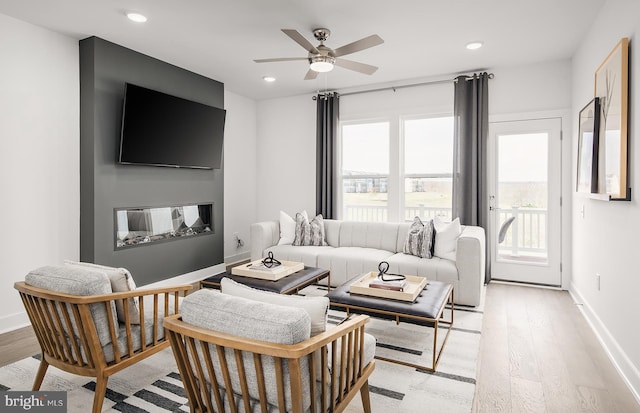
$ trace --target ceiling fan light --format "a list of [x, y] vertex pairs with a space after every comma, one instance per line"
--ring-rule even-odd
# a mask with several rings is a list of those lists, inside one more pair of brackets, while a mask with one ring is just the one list
[[328, 56], [316, 56], [309, 59], [310, 63], [310, 69], [314, 71], [322, 73], [331, 71], [334, 68], [335, 58]]

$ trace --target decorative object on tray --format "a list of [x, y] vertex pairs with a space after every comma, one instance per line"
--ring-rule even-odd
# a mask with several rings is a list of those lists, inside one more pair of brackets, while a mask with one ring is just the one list
[[374, 280], [378, 279], [378, 272], [368, 272], [360, 277], [357, 281], [353, 282], [349, 287], [349, 292], [353, 294], [358, 294], [383, 298], [412, 302], [418, 297], [427, 284], [427, 279], [419, 276], [405, 276], [406, 284], [401, 291], [371, 287], [370, 283]]
[[381, 289], [399, 291], [403, 291], [407, 284], [406, 276], [398, 274], [389, 274], [388, 271], [389, 267], [389, 263], [385, 261], [381, 261], [378, 266], [378, 277], [370, 281], [369, 286], [371, 288], [377, 288]]
[[271, 251], [269, 251], [267, 257], [261, 260], [256, 260], [249, 263], [237, 266], [232, 268], [231, 273], [236, 275], [274, 281], [278, 280], [303, 269], [304, 267], [304, 263], [291, 261], [280, 261], [276, 259]]

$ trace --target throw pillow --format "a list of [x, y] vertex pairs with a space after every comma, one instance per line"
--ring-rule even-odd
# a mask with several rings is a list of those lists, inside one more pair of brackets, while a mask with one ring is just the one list
[[296, 215], [296, 221], [295, 238], [292, 245], [297, 246], [324, 246], [328, 245], [325, 238], [324, 221], [321, 214], [317, 215], [310, 223], [307, 216], [300, 213], [296, 214]]
[[438, 257], [448, 259], [454, 261], [456, 260], [457, 239], [461, 233], [461, 227], [459, 218], [447, 223], [437, 216], [434, 219], [434, 225], [436, 233], [435, 238], [434, 255]]
[[403, 250], [403, 253], [425, 258], [432, 258], [432, 247], [434, 230], [433, 221], [429, 220], [425, 225], [417, 215], [408, 231]]
[[[279, 223], [280, 227], [280, 237], [279, 241], [277, 245], [289, 245], [293, 244], [295, 237], [296, 221], [289, 215], [283, 211], [280, 211]], [[306, 215], [306, 211], [302, 212]]]
[[[107, 275], [111, 284], [112, 292], [122, 292], [135, 291], [136, 285], [129, 271], [124, 268], [116, 268], [90, 263], [65, 260], [63, 264], [73, 267], [101, 272]], [[139, 324], [140, 314], [139, 310], [138, 297], [128, 298], [128, 306], [129, 316], [131, 324]], [[118, 321], [125, 322], [125, 314], [124, 305], [122, 300], [117, 300], [115, 303]]]
[[221, 281], [221, 292], [225, 294], [241, 297], [261, 302], [297, 308], [305, 310], [309, 315], [311, 319], [311, 337], [326, 330], [327, 316], [329, 305], [329, 299], [326, 297], [312, 297], [292, 295], [284, 295], [266, 291], [258, 290], [236, 282], [229, 278], [223, 278]]

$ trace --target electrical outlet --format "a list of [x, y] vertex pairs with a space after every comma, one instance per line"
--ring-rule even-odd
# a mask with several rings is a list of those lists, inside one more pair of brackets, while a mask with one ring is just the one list
[[581, 213], [581, 218], [583, 218], [584, 220], [585, 214], [585, 206], [583, 203], [581, 206], [580, 215]]
[[596, 273], [596, 287], [597, 291], [600, 291], [601, 283], [601, 278], [599, 273]]
[[243, 240], [239, 238], [239, 236], [237, 232], [236, 232], [232, 234], [236, 245], [236, 249], [238, 249], [244, 246], [244, 242]]

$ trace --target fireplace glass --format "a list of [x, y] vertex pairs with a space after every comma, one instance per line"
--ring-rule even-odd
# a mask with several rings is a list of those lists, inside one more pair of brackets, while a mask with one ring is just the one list
[[167, 241], [213, 233], [213, 203], [177, 206], [145, 208], [137, 208], [115, 209], [115, 249], [144, 245], [151, 243]]

